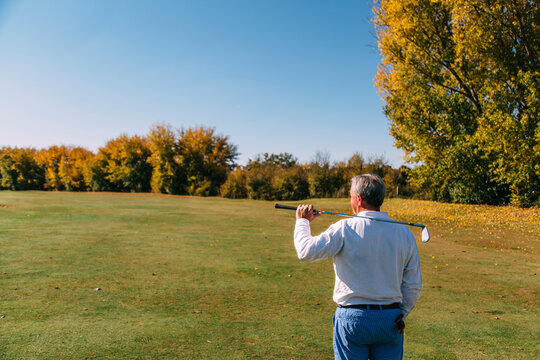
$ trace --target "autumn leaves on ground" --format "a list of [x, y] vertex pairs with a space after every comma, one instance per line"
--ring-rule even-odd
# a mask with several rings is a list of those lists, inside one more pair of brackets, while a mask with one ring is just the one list
[[[272, 202], [140, 194], [42, 192], [0, 192], [0, 233], [2, 280], [0, 300], [0, 359], [332, 359], [332, 317], [335, 306], [331, 300], [333, 281], [331, 260], [310, 264], [298, 261], [292, 244], [293, 212], [274, 210]], [[388, 198], [383, 207], [394, 219], [427, 224], [432, 240], [426, 244], [418, 243], [423, 269], [424, 286], [417, 306], [407, 321], [405, 359], [534, 359], [540, 356], [539, 339], [540, 209], [456, 205]], [[309, 201], [319, 208], [348, 212], [348, 199], [318, 199]], [[313, 233], [322, 231], [338, 218], [325, 215], [313, 223]]]

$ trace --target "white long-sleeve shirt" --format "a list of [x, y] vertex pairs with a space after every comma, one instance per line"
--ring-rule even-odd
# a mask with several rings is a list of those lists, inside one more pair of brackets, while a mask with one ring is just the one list
[[[400, 302], [402, 313], [406, 316], [414, 307], [418, 298], [422, 283], [419, 258], [415, 238], [407, 226], [398, 224], [381, 222], [360, 218], [348, 218], [331, 225], [326, 231], [317, 236], [312, 236], [308, 219], [297, 219], [294, 234], [294, 243], [299, 259], [311, 262], [332, 257], [335, 271], [335, 283], [333, 299], [338, 305], [371, 304], [388, 304]], [[387, 213], [376, 211], [363, 211], [359, 215], [390, 220]]]

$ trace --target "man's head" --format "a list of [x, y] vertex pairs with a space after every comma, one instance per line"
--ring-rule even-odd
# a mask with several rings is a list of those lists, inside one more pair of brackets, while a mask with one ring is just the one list
[[383, 181], [379, 176], [372, 174], [365, 174], [361, 175], [358, 175], [352, 178], [350, 193], [351, 197], [351, 206], [355, 214], [361, 211], [370, 210], [374, 210], [379, 211], [385, 196], [385, 186]]

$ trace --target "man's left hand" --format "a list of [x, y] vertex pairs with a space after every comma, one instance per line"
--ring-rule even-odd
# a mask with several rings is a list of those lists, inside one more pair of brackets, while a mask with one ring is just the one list
[[403, 320], [404, 315], [402, 314], [401, 313], [395, 321], [397, 328], [401, 335], [403, 332], [405, 327], [405, 323]]

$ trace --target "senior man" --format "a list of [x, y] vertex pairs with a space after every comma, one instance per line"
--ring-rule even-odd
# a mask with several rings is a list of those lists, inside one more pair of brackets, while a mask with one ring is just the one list
[[[403, 359], [403, 330], [405, 326], [404, 320], [416, 304], [421, 287], [421, 273], [418, 252], [415, 239], [409, 228], [404, 225], [374, 221], [363, 218], [348, 218], [333, 224], [324, 232], [317, 236], [311, 236], [310, 222], [321, 214], [313, 213], [313, 205], [301, 205], [297, 207], [294, 241], [299, 259], [311, 262], [333, 257], [335, 276], [335, 285], [333, 299], [338, 305], [333, 320], [334, 326], [333, 345], [336, 360], [349, 359]], [[387, 213], [379, 211], [385, 196], [385, 184], [379, 176], [371, 174], [355, 176], [352, 180], [350, 195], [351, 206], [354, 214], [376, 218], [389, 219]]]

